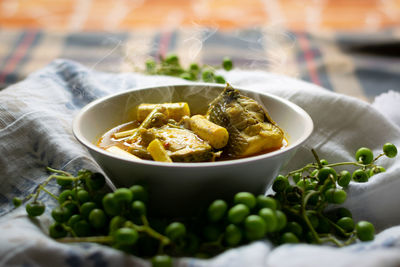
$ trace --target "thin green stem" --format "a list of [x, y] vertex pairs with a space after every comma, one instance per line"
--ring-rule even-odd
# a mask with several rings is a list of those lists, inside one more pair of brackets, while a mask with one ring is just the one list
[[349, 245], [353, 243], [357, 240], [357, 237], [358, 236], [354, 235], [342, 244], [345, 246]]
[[39, 186], [36, 191], [36, 193], [34, 193], [34, 197], [33, 202], [37, 202], [37, 200], [39, 196], [39, 194], [41, 190], [41, 187], [40, 189], [41, 186]]
[[315, 163], [312, 163], [308, 164], [302, 168], [289, 172], [287, 176], [288, 178], [291, 174], [292, 175], [298, 172], [302, 173], [302, 172], [306, 171], [311, 168], [315, 168], [317, 167]]
[[378, 155], [373, 161], [374, 162], [378, 160], [378, 159], [386, 154], [382, 153]]
[[225, 250], [226, 248], [222, 245], [223, 237], [224, 239], [224, 234], [220, 234], [217, 240], [213, 241], [206, 242], [201, 244], [200, 252], [201, 251], [208, 252], [217, 253], [215, 252], [219, 253]]
[[45, 192], [58, 201], [59, 198], [55, 195], [46, 189], [44, 186], [40, 185], [39, 184], [39, 188]]
[[47, 170], [54, 173], [58, 173], [63, 174], [67, 176], [74, 176], [68, 172], [60, 170], [54, 169], [50, 167], [46, 167]]
[[148, 225], [137, 225], [131, 222], [126, 222], [127, 227], [130, 227], [138, 231], [139, 232], [144, 232], [148, 234], [150, 236], [154, 238], [159, 240], [165, 245], [167, 245], [171, 243], [171, 240], [167, 237], [159, 233], [153, 229]]
[[74, 230], [69, 226], [63, 223], [62, 226], [65, 230], [71, 234], [75, 239], [77, 236]]
[[325, 165], [328, 167], [332, 167], [348, 165], [352, 165], [362, 167], [366, 167], [373, 166], [373, 164], [370, 164], [366, 165], [361, 163], [355, 162], [341, 162], [337, 163], [334, 163]]
[[348, 233], [342, 228], [338, 225], [325, 216], [322, 215], [322, 218], [323, 216], [326, 220], [327, 218], [328, 223], [331, 225], [343, 235], [343, 236], [348, 237], [352, 235], [352, 233]]
[[338, 246], [339, 247], [343, 247], [344, 245], [343, 243], [336, 239], [333, 235], [329, 234], [328, 236], [320, 239], [320, 241], [324, 243], [325, 242], [331, 242]]
[[304, 197], [304, 195], [301, 196], [303, 196], [301, 208], [301, 214], [303, 219], [307, 225], [311, 232], [317, 242], [317, 243], [321, 243], [320, 239], [318, 235], [315, 230], [306, 214], [306, 207], [307, 203], [311, 196], [318, 194], [320, 194], [320, 192], [316, 191], [312, 191]]
[[316, 162], [318, 166], [319, 169], [323, 168], [322, 167], [322, 165], [320, 161], [319, 157], [314, 149], [311, 149], [313, 155], [316, 160]]
[[52, 175], [49, 177], [58, 179], [62, 180], [75, 181], [79, 180], [81, 176], [73, 177], [75, 176], [68, 176], [56, 175]]

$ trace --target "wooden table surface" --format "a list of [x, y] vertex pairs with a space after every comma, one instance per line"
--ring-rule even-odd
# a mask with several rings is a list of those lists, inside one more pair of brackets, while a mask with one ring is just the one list
[[206, 26], [221, 29], [231, 29], [258, 26], [282, 26], [288, 29], [313, 31], [326, 30], [346, 30], [371, 31], [400, 25], [400, 0], [265, 0], [133, 0], [0, 0], [0, 27], [7, 28], [38, 28], [52, 30], [70, 31], [103, 30], [111, 31], [118, 30], [131, 30], [139, 28], [160, 28], [193, 27]]

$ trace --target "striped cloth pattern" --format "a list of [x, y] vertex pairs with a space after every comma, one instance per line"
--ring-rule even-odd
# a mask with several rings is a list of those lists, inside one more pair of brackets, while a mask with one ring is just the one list
[[32, 72], [41, 68], [57, 58], [63, 58], [77, 61], [93, 69], [110, 72], [123, 72], [142, 71], [146, 59], [171, 52], [176, 52], [180, 57], [183, 65], [196, 62], [218, 66], [224, 56], [230, 56], [233, 60], [236, 68], [247, 69], [256, 69], [283, 74], [313, 83], [335, 92], [356, 97], [366, 101], [372, 101], [374, 97], [390, 90], [400, 91], [400, 29], [390, 29], [375, 33], [358, 33], [313, 34], [305, 32], [293, 32], [278, 28], [253, 28], [230, 31], [218, 31], [213, 28], [182, 28], [172, 31], [138, 30], [130, 32], [56, 32], [33, 29], [20, 30], [0, 29], [0, 89], [23, 79]]

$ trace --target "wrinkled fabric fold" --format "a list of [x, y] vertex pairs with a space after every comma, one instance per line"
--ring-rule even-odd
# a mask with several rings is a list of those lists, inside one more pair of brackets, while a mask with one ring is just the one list
[[[47, 177], [46, 166], [73, 172], [83, 168], [100, 170], [89, 154], [73, 137], [71, 129], [73, 118], [82, 107], [100, 97], [134, 88], [156, 85], [189, 83], [181, 79], [159, 76], [149, 76], [133, 73], [115, 74], [93, 71], [75, 62], [61, 59], [53, 62], [43, 69], [32, 74], [23, 81], [0, 91], [0, 266], [84, 266], [88, 265], [111, 266], [150, 266], [149, 262], [97, 244], [60, 244], [47, 236], [47, 227], [51, 223], [50, 208], [57, 204], [47, 194], [40, 197], [48, 206], [46, 213], [37, 219], [28, 219], [23, 206], [14, 210], [11, 199], [16, 196], [26, 196]], [[348, 189], [348, 199], [345, 204], [353, 213], [355, 220], [368, 220], [374, 223], [379, 233], [373, 242], [359, 243], [343, 248], [302, 244], [273, 247], [268, 240], [259, 241], [236, 249], [232, 249], [214, 258], [207, 260], [188, 258], [174, 259], [176, 266], [348, 266], [352, 265], [375, 266], [392, 266], [400, 264], [400, 214], [397, 208], [400, 198], [399, 159], [381, 158], [378, 163], [386, 168], [386, 172], [375, 175], [368, 183], [351, 183]], [[265, 92], [280, 96], [297, 104], [307, 111], [314, 121], [315, 129], [310, 139], [296, 153], [290, 162], [282, 170], [282, 174], [314, 160], [309, 149], [314, 148], [320, 156], [331, 162], [352, 160], [356, 149], [362, 146], [370, 147], [376, 155], [385, 142], [400, 144], [400, 129], [388, 116], [371, 105], [355, 98], [344, 96], [305, 82], [279, 75], [258, 71], [244, 71], [238, 69], [230, 72], [220, 71], [233, 87]], [[53, 184], [48, 188], [54, 192], [57, 187]]]

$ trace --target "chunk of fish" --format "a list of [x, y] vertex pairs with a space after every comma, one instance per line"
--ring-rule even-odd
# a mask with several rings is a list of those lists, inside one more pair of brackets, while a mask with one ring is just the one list
[[284, 138], [284, 133], [271, 118], [265, 109], [253, 99], [243, 95], [237, 90], [227, 85], [222, 93], [214, 100], [210, 103], [207, 113], [208, 119], [212, 122], [226, 128], [229, 133], [229, 139], [228, 143], [224, 148], [224, 152], [230, 157], [243, 157], [253, 155], [265, 151], [278, 148], [282, 146]]

